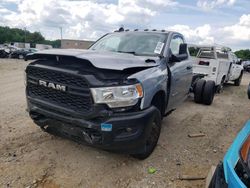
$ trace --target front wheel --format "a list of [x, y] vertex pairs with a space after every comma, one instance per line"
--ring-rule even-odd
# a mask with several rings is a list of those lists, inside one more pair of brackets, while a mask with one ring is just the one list
[[235, 80], [234, 83], [235, 86], [240, 86], [243, 74], [244, 73], [241, 73], [238, 79]]
[[134, 154], [130, 155], [133, 157], [141, 160], [145, 159], [151, 155], [151, 154], [154, 150], [156, 146], [160, 135], [161, 129], [161, 117], [160, 112], [158, 109], [155, 114], [154, 114], [149, 126], [150, 126], [150, 130], [148, 136], [147, 134], [146, 139], [144, 147], [144, 151], [142, 153]]

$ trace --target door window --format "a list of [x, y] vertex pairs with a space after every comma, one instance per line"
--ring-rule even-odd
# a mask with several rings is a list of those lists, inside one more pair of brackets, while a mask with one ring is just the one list
[[170, 43], [170, 48], [172, 52], [173, 55], [177, 55], [180, 54], [180, 45], [184, 43], [184, 41], [182, 37], [177, 35], [173, 37]]
[[236, 55], [234, 53], [233, 56], [233, 62], [235, 65], [238, 61], [238, 59]]
[[216, 50], [217, 58], [220, 59], [229, 59], [229, 55], [228, 52], [221, 50]]

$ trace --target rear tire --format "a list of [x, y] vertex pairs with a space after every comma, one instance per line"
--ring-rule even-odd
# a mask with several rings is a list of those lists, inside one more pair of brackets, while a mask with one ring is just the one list
[[215, 82], [213, 81], [208, 80], [205, 85], [204, 88], [202, 100], [203, 104], [207, 105], [211, 105], [213, 101], [215, 92]]
[[202, 101], [202, 97], [204, 88], [206, 81], [202, 79], [198, 80], [195, 86], [194, 91], [194, 101], [197, 103], [201, 103]]
[[238, 79], [234, 80], [234, 85], [236, 86], [240, 86], [243, 74], [243, 73], [242, 71]]
[[154, 150], [156, 146], [160, 135], [161, 129], [161, 115], [159, 110], [157, 110], [152, 119], [150, 123], [151, 125], [151, 127], [149, 131], [149, 135], [147, 135], [144, 147], [144, 151], [142, 153], [134, 154], [130, 155], [133, 157], [141, 160], [145, 159], [151, 155], [151, 154]]

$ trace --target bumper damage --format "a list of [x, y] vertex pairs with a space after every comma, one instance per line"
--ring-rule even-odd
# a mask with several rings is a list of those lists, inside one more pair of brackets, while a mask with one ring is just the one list
[[92, 119], [80, 118], [79, 116], [75, 116], [71, 114], [66, 115], [61, 111], [53, 109], [48, 106], [44, 106], [40, 104], [36, 104], [28, 100], [28, 111], [31, 117], [35, 123], [47, 132], [60, 136], [68, 138], [77, 142], [83, 143], [106, 150], [123, 153], [134, 154], [144, 151], [144, 148], [146, 137], [149, 133], [151, 120], [156, 110], [156, 108], [152, 106], [149, 108], [142, 111], [132, 112], [114, 113], [104, 119], [102, 118], [96, 118]]

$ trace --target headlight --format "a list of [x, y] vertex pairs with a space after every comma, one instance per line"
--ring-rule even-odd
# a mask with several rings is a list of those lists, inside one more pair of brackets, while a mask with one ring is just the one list
[[241, 156], [241, 157], [243, 160], [248, 166], [250, 169], [250, 135], [244, 143], [242, 147], [240, 152]]
[[140, 97], [141, 99], [143, 96], [143, 89], [141, 85], [142, 84], [136, 84], [134, 85], [123, 86], [111, 87], [95, 88], [91, 88], [92, 95], [95, 103], [104, 103], [108, 105], [111, 108], [126, 107], [135, 105], [138, 101]]

